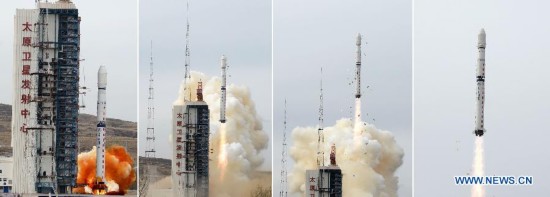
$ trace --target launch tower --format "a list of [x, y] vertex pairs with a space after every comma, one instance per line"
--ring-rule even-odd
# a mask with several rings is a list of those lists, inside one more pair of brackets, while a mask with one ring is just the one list
[[37, 1], [37, 9], [17, 9], [15, 17], [14, 62], [14, 95], [12, 115], [12, 142], [14, 162], [13, 176], [14, 180], [13, 193], [71, 193], [71, 189], [76, 185], [78, 140], [79, 84], [80, 17], [74, 4], [67, 0], [63, 0], [53, 3]]

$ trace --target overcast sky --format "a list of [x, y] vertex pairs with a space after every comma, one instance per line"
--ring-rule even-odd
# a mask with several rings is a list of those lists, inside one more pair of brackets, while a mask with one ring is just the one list
[[469, 196], [470, 186], [455, 186], [452, 176], [465, 175], [471, 171], [473, 157], [476, 86], [477, 36], [481, 28], [485, 28], [487, 36], [486, 59], [486, 90], [485, 127], [487, 131], [484, 136], [485, 144], [485, 175], [510, 176], [533, 175], [534, 179], [534, 186], [488, 186], [486, 196], [547, 196], [550, 183], [548, 140], [547, 124], [550, 110], [548, 87], [550, 70], [550, 29], [546, 23], [550, 16], [548, 9], [550, 3], [532, 0], [524, 1], [501, 1], [495, 0], [483, 1], [467, 0], [461, 1], [445, 0], [439, 1], [415, 0], [414, 36], [415, 70], [414, 80], [415, 94], [415, 196]]
[[[264, 131], [270, 136], [269, 145], [271, 142], [271, 1], [262, 1], [233, 0], [229, 1], [190, 1], [191, 70], [199, 71], [211, 76], [219, 76], [221, 72], [219, 62], [222, 54], [227, 55], [230, 68], [228, 82], [248, 86], [256, 106], [256, 109], [262, 120]], [[140, 133], [140, 154], [144, 154], [147, 116], [147, 103], [150, 49], [150, 41], [153, 40], [155, 76], [155, 128], [157, 157], [171, 158], [172, 150], [168, 137], [171, 131], [171, 118], [173, 102], [178, 98], [179, 87], [184, 75], [185, 34], [186, 18], [186, 0], [140, 0], [140, 87], [139, 100], [140, 122], [145, 123], [139, 125]], [[271, 144], [267, 149], [262, 152], [265, 157], [263, 169], [271, 169]]]
[[[108, 74], [107, 105], [107, 117], [133, 121], [137, 121], [136, 99], [137, 95], [137, 19], [137, 2], [133, 0], [121, 0], [117, 1], [99, 0], [90, 1], [78, 0], [73, 0], [79, 11], [81, 18], [81, 31], [80, 58], [86, 60], [81, 62], [81, 83], [89, 89], [85, 98], [86, 109], [81, 109], [80, 113], [96, 114], [97, 90], [97, 72], [100, 65], [106, 65]], [[0, 7], [0, 64], [3, 70], [0, 74], [0, 97], [0, 103], [11, 104], [13, 93], [13, 80], [12, 76], [13, 64], [13, 27], [16, 8], [25, 9], [31, 9], [36, 8], [34, 1], [30, 0], [23, 1], [15, 0], [10, 0], [3, 3]], [[82, 83], [85, 76], [86, 84]]]
[[[354, 103], [354, 85], [350, 85], [355, 73], [355, 41], [357, 32], [363, 34], [363, 53], [362, 76], [362, 109], [364, 121], [375, 124], [378, 128], [391, 131], [395, 135], [399, 145], [405, 150], [404, 163], [398, 171], [400, 196], [410, 196], [412, 192], [412, 160], [411, 154], [412, 126], [411, 115], [412, 111], [411, 56], [412, 43], [411, 32], [411, 0], [370, 1], [355, 0], [343, 1], [329, 1], [307, 0], [299, 1], [279, 0], [274, 2], [274, 136], [273, 177], [274, 193], [278, 193], [280, 186], [280, 176], [284, 99], [287, 98], [288, 136], [293, 128], [300, 126], [314, 126], [318, 124], [320, 67], [323, 66], [324, 90], [324, 114], [325, 126], [334, 125], [337, 119], [352, 117], [350, 108]], [[294, 163], [288, 158], [288, 172]], [[288, 150], [293, 143], [289, 136]]]

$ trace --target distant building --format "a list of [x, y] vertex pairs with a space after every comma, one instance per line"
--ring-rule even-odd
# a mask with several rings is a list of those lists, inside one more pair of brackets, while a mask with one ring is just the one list
[[173, 138], [172, 177], [172, 186], [174, 196], [199, 197], [208, 197], [209, 185], [209, 109], [207, 103], [202, 100], [202, 83], [200, 82], [197, 91], [197, 101], [187, 101], [182, 105], [173, 105], [173, 130], [172, 134]]
[[12, 172], [13, 164], [13, 159], [11, 158], [4, 157], [0, 157], [0, 193], [9, 193], [12, 191], [13, 183], [13, 170]]
[[13, 193], [71, 193], [72, 189], [76, 184], [77, 168], [79, 95], [79, 80], [80, 20], [77, 9], [73, 3], [68, 0], [61, 0], [54, 3], [42, 2], [38, 1], [36, 9], [17, 9], [15, 17], [14, 62], [13, 68], [14, 84], [14, 95], [12, 115], [13, 178]]

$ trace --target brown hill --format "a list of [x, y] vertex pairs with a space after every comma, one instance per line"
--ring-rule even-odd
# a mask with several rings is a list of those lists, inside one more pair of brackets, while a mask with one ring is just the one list
[[[107, 121], [108, 128], [107, 129], [107, 147], [114, 144], [125, 146], [134, 159], [137, 158], [137, 123], [133, 122], [116, 119], [112, 119], [108, 118]], [[97, 123], [96, 116], [87, 114], [79, 114], [79, 152], [88, 151], [96, 144], [96, 127]], [[11, 156], [11, 105], [4, 104], [0, 104], [0, 156]]]

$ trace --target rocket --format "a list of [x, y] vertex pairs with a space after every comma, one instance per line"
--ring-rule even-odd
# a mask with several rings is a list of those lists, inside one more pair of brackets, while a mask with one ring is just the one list
[[226, 57], [223, 55], [222, 54], [221, 60], [222, 78], [221, 90], [220, 109], [220, 121], [221, 123], [225, 123], [226, 121], [225, 115], [226, 105], [226, 72], [227, 68], [226, 61]]
[[475, 135], [481, 137], [485, 133], [484, 124], [484, 113], [485, 89], [484, 85], [485, 79], [485, 57], [486, 39], [486, 35], [484, 29], [482, 29], [478, 36], [478, 43], [477, 47], [479, 52], [479, 56], [477, 62], [477, 74], [476, 78], [477, 84], [477, 94], [476, 111], [475, 128], [475, 132], [474, 130]]
[[97, 138], [96, 161], [96, 182], [105, 182], [105, 139], [106, 129], [105, 131], [106, 125], [106, 92], [107, 78], [107, 74], [105, 66], [100, 66], [98, 73], [98, 89], [97, 112], [97, 122], [98, 120], [97, 129]]
[[355, 97], [360, 99], [361, 95], [361, 90], [360, 86], [361, 82], [360, 76], [361, 78], [361, 38], [361, 34], [357, 33], [356, 44], [357, 48], [356, 53], [356, 91]]

